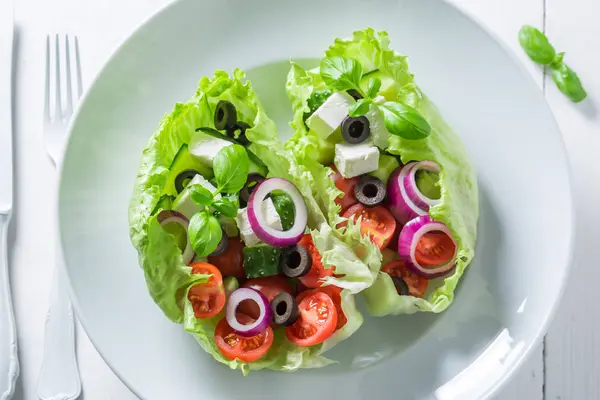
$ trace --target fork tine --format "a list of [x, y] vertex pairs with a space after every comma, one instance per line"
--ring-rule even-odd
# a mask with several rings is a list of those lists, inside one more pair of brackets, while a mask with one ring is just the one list
[[76, 36], [74, 37], [75, 49], [76, 66], [77, 82], [77, 96], [78, 100], [81, 97], [82, 93], [82, 87], [83, 89], [82, 80], [81, 70], [80, 55], [79, 50], [78, 37]]
[[65, 35], [65, 56], [66, 78], [66, 97], [67, 103], [66, 108], [65, 115], [68, 119], [72, 115], [73, 111], [72, 85], [71, 82], [71, 67], [69, 38], [68, 35]]
[[47, 120], [50, 120], [51, 116], [50, 111], [50, 37], [51, 36], [47, 35], [46, 48], [46, 57], [45, 80], [45, 92], [44, 111], [44, 115]]
[[55, 46], [56, 54], [55, 59], [56, 63], [55, 80], [56, 85], [55, 90], [55, 102], [56, 100], [55, 109], [55, 119], [62, 119], [62, 107], [61, 100], [60, 69], [60, 54], [59, 41], [59, 37], [60, 36], [56, 35], [55, 40]]

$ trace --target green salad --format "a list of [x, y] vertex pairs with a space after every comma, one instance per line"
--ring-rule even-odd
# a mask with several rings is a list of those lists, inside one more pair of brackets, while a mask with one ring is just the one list
[[364, 320], [356, 305], [356, 295], [364, 297], [368, 312], [376, 316], [424, 311], [440, 312], [451, 304], [457, 283], [474, 254], [478, 208], [476, 176], [461, 142], [413, 80], [404, 57], [389, 49], [387, 34], [369, 29], [354, 33], [352, 40], [336, 39], [321, 61], [306, 69], [293, 62], [285, 84], [295, 117], [291, 123], [295, 134], [285, 145], [280, 142], [274, 121], [270, 120], [242, 71], [216, 71], [213, 77], [202, 77], [194, 95], [165, 115], [144, 149], [129, 207], [130, 237], [137, 251], [151, 298], [171, 321], [182, 325], [214, 359], [246, 374], [251, 370], [268, 369], [285, 371], [326, 366], [334, 362], [322, 354], [358, 330]]

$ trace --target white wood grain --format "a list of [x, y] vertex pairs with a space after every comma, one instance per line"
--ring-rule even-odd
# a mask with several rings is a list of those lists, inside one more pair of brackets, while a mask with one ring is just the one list
[[546, 96], [560, 125], [571, 160], [575, 198], [576, 219], [578, 235], [575, 244], [574, 262], [562, 303], [556, 318], [549, 331], [546, 342], [546, 379], [545, 392], [547, 400], [583, 400], [600, 398], [600, 344], [598, 338], [600, 334], [600, 313], [598, 309], [597, 283], [600, 278], [598, 263], [600, 248], [598, 240], [600, 236], [600, 167], [598, 160], [600, 149], [600, 119], [599, 114], [600, 72], [600, 26], [597, 18], [600, 12], [600, 4], [593, 0], [547, 0], [546, 31], [558, 51], [566, 51], [565, 61], [578, 73], [589, 95], [588, 99], [577, 105], [570, 103], [554, 86], [551, 80], [547, 80]]

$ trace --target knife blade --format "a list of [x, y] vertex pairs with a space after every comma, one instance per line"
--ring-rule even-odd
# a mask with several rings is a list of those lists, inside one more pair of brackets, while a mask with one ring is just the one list
[[12, 125], [12, 59], [14, 27], [13, 16], [13, 8], [11, 0], [0, 0], [0, 214], [8, 215], [12, 212], [13, 191]]

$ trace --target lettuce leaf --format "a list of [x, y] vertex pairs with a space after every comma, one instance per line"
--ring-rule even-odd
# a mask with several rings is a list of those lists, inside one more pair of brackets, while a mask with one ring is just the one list
[[[391, 134], [386, 152], [400, 156], [403, 162], [426, 160], [436, 161], [442, 168], [440, 176], [441, 202], [430, 210], [431, 217], [448, 225], [458, 243], [457, 267], [453, 274], [447, 277], [423, 299], [398, 295], [389, 276], [380, 272], [372, 286], [361, 292], [365, 298], [368, 311], [374, 315], [413, 313], [419, 311], [442, 312], [453, 302], [455, 287], [474, 254], [478, 213], [478, 193], [476, 175], [461, 140], [445, 121], [433, 103], [421, 92], [408, 68], [407, 58], [389, 48], [389, 38], [386, 32], [375, 33], [372, 28], [354, 32], [350, 39], [336, 39], [331, 47], [324, 53], [328, 56], [341, 56], [356, 59], [362, 64], [364, 73], [375, 73], [387, 86], [384, 95], [388, 101], [399, 101], [418, 109], [433, 129], [430, 136], [422, 140], [407, 140]], [[313, 91], [326, 89], [324, 83], [314, 70], [306, 70], [292, 62], [286, 87], [293, 108], [294, 116], [291, 126], [295, 129], [295, 134], [285, 145], [295, 156], [295, 162], [302, 165], [312, 175], [313, 195], [331, 227], [337, 227], [341, 219], [338, 215], [339, 207], [334, 204], [334, 199], [341, 194], [330, 180], [324, 179], [329, 173], [329, 169], [315, 162], [326, 157], [329, 149], [327, 144], [320, 143], [320, 138], [308, 131], [302, 120], [304, 113], [308, 111], [307, 100]], [[343, 238], [346, 233], [335, 229], [337, 237]], [[364, 239], [356, 241], [364, 246]]]

